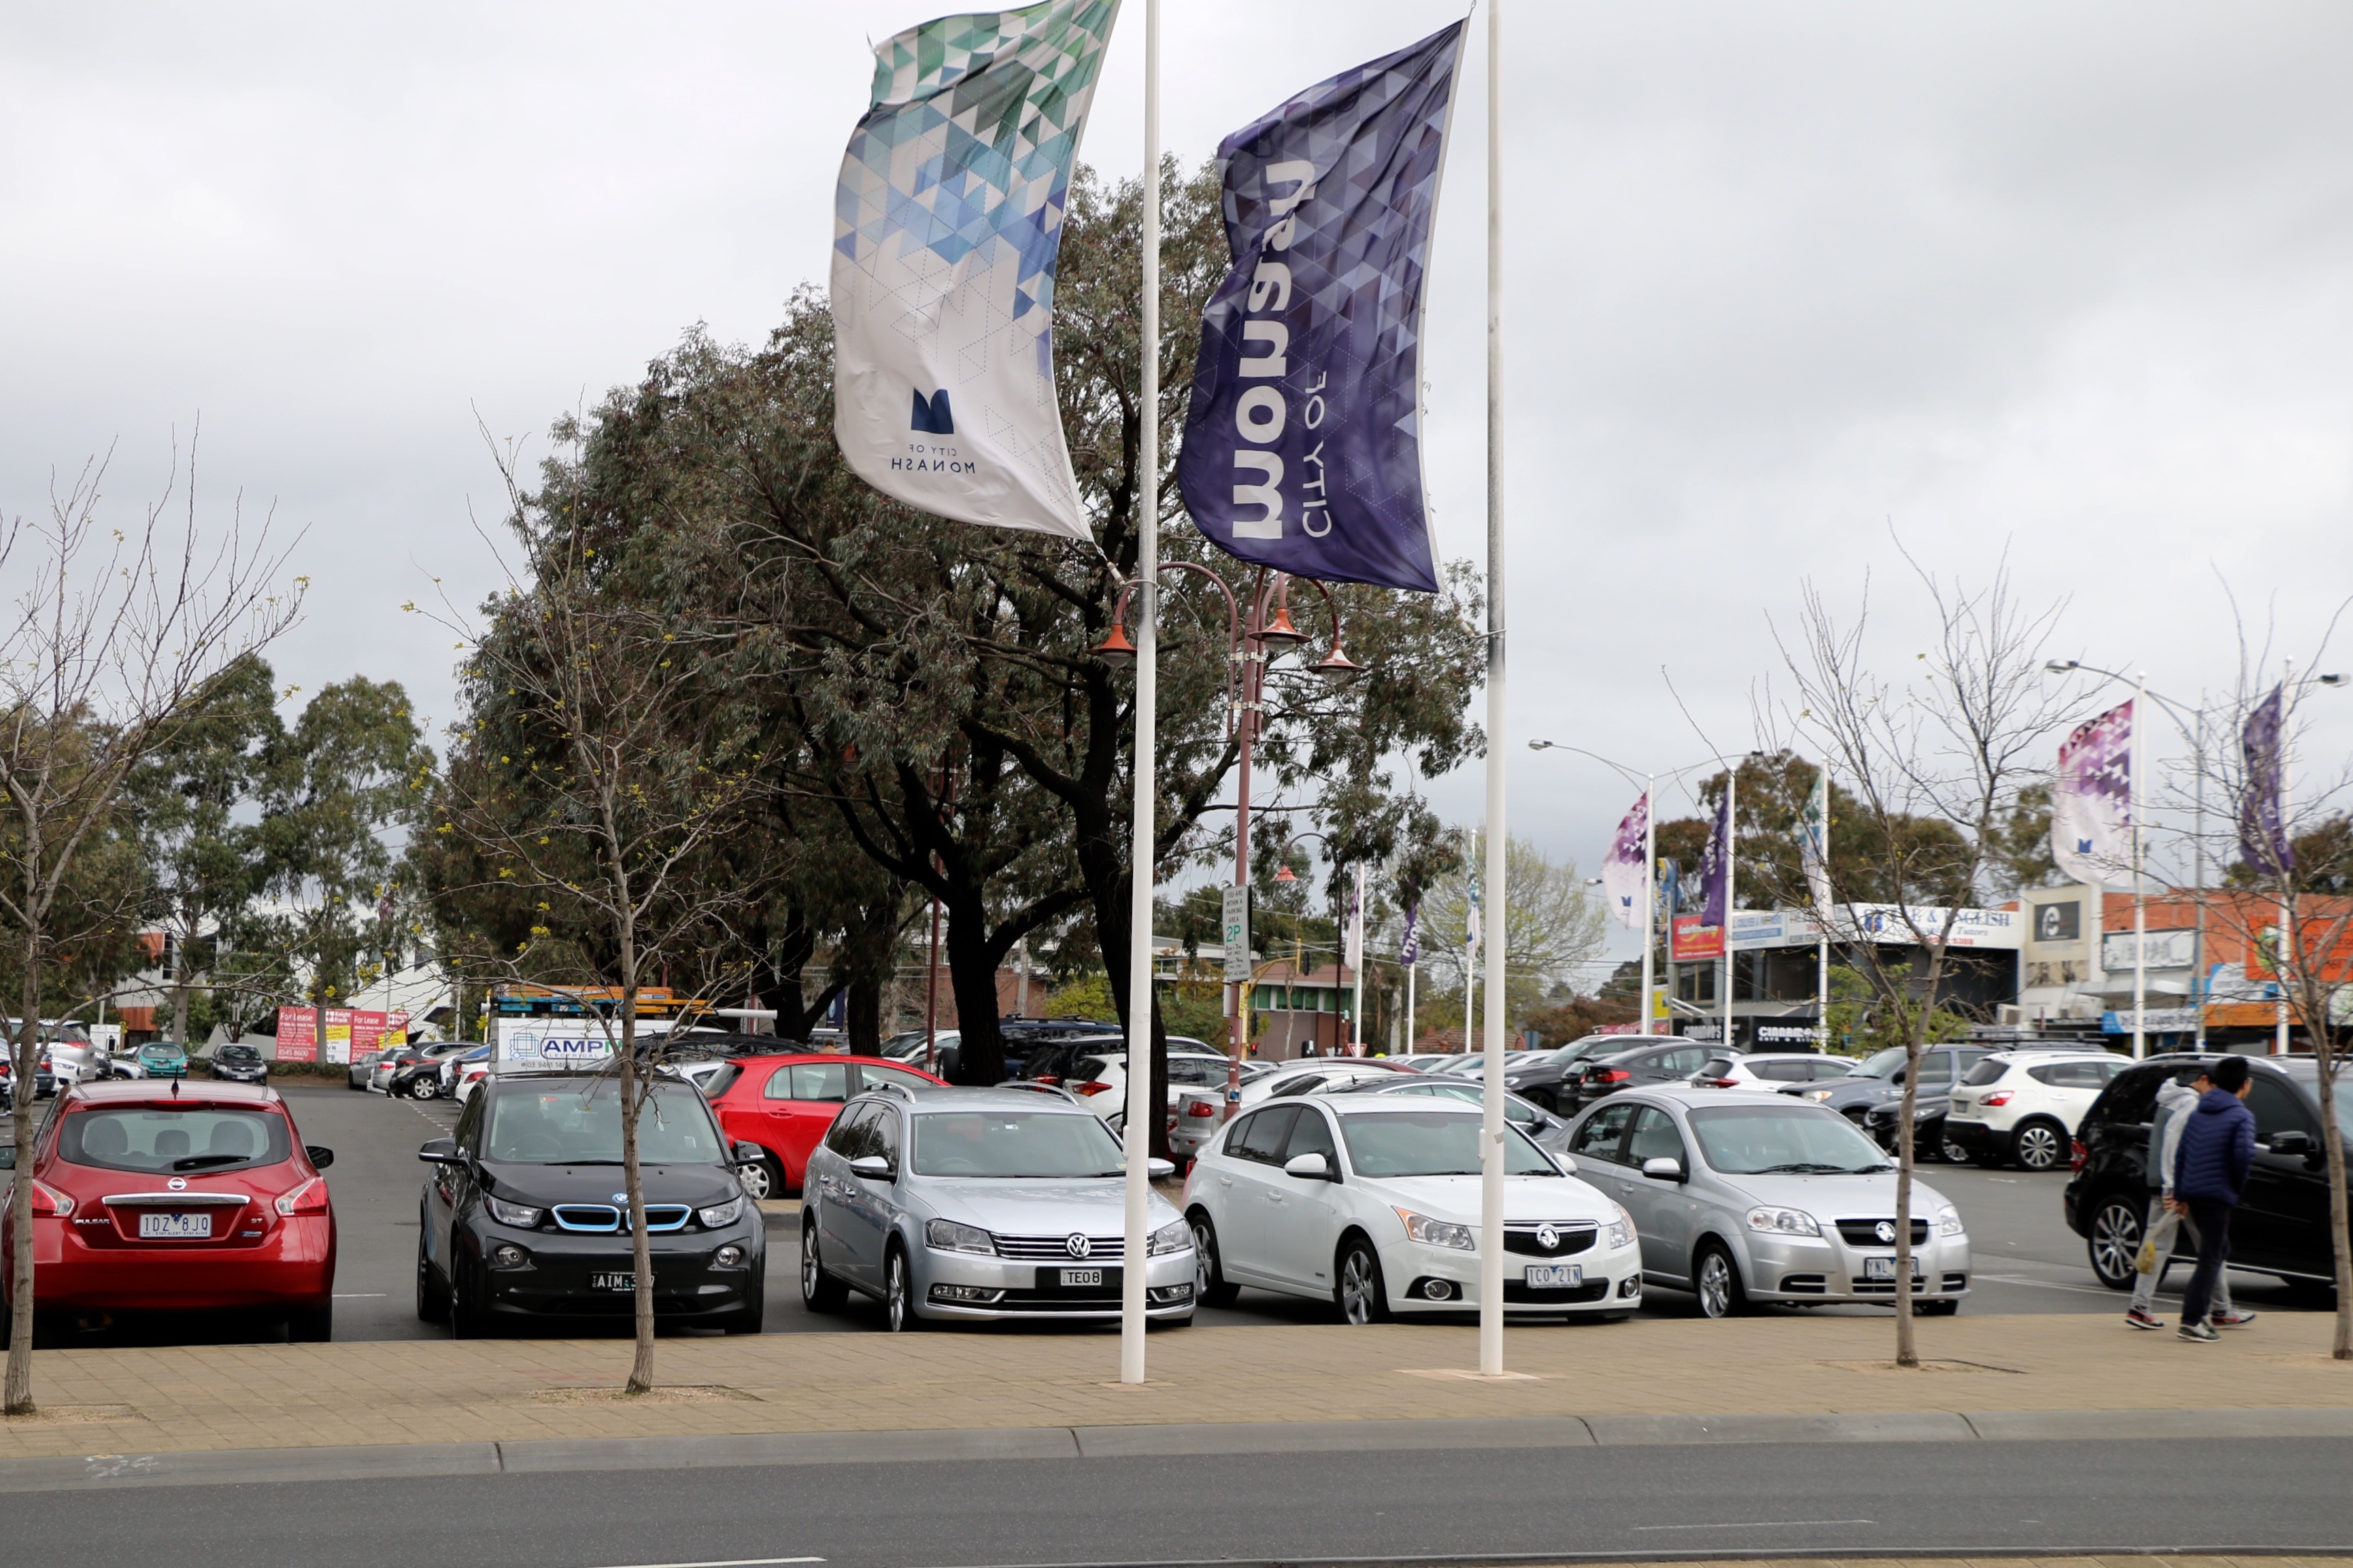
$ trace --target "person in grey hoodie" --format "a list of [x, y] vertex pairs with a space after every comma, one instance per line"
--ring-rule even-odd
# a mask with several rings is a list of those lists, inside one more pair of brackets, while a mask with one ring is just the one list
[[2186, 1204], [2200, 1238], [2199, 1261], [2186, 1290], [2178, 1338], [2193, 1342], [2211, 1342], [2220, 1337], [2206, 1318], [2216, 1283], [2227, 1263], [2231, 1219], [2254, 1160], [2254, 1119], [2243, 1102], [2253, 1084], [2246, 1058], [2224, 1057], [2209, 1070], [2212, 1084], [2186, 1119], [2174, 1173], [2177, 1202]]
[[[2160, 1084], [2145, 1163], [2145, 1174], [2151, 1192], [2140, 1258], [2150, 1265], [2137, 1274], [2126, 1318], [2129, 1327], [2158, 1331], [2166, 1325], [2153, 1311], [2154, 1294], [2168, 1266], [2178, 1233], [2187, 1227], [2192, 1247], [2199, 1244], [2198, 1231], [2189, 1224], [2185, 1206], [2174, 1195], [2174, 1176], [2182, 1131], [2200, 1096], [2213, 1085], [2203, 1068]], [[2218, 1327], [2236, 1327], [2253, 1320], [2255, 1313], [2237, 1311], [2231, 1302], [2226, 1271], [2216, 1281], [2213, 1310], [2208, 1321]]]

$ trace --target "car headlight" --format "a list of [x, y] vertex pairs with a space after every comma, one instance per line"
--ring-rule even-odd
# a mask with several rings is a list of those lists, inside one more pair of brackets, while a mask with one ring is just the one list
[[744, 1199], [737, 1197], [717, 1205], [698, 1209], [697, 1216], [703, 1227], [715, 1228], [733, 1224], [743, 1213]]
[[1834, 1090], [1826, 1088], [1803, 1090], [1802, 1099], [1818, 1102], [1828, 1100]]
[[1168, 1255], [1190, 1249], [1195, 1245], [1189, 1224], [1180, 1220], [1160, 1227], [1149, 1236], [1147, 1248], [1148, 1256]]
[[927, 1245], [934, 1249], [995, 1256], [997, 1250], [993, 1236], [980, 1227], [944, 1219], [934, 1218], [927, 1222], [925, 1232]]
[[1394, 1209], [1403, 1222], [1409, 1239], [1419, 1243], [1465, 1250], [1475, 1250], [1475, 1237], [1472, 1229], [1465, 1225], [1438, 1220], [1402, 1207]]
[[485, 1197], [485, 1205], [492, 1218], [501, 1224], [520, 1228], [535, 1228], [540, 1222], [543, 1213], [541, 1208], [510, 1203], [495, 1197]]
[[1816, 1218], [1803, 1211], [1768, 1206], [1760, 1206], [1748, 1211], [1746, 1224], [1752, 1231], [1774, 1235], [1819, 1237], [1822, 1232]]
[[1936, 1217], [1937, 1234], [1947, 1237], [1964, 1235], [1964, 1223], [1957, 1208], [1951, 1205], [1947, 1205], [1938, 1211]]
[[1636, 1230], [1633, 1217], [1622, 1205], [1615, 1205], [1617, 1219], [1608, 1226], [1607, 1237], [1609, 1247], [1615, 1249], [1621, 1249], [1633, 1245], [1636, 1239]]

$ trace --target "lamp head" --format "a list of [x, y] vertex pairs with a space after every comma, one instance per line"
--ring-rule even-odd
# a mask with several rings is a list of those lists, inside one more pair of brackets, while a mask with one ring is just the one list
[[1272, 879], [1277, 883], [1295, 883], [1299, 880], [1286, 862], [1280, 866]]
[[1328, 682], [1337, 684], [1361, 672], [1364, 667], [1348, 658], [1335, 635], [1335, 641], [1324, 658], [1311, 667], [1311, 672], [1323, 678]]
[[2080, 668], [2080, 661], [2055, 659], [2047, 660], [2044, 668], [2046, 672], [2053, 674], [2065, 674], [2073, 672]]
[[1262, 643], [1281, 647], [1293, 647], [1308, 640], [1306, 635], [1297, 629], [1289, 617], [1287, 605], [1277, 604], [1272, 618], [1257, 635], [1257, 639]]
[[1096, 657], [1115, 664], [1130, 664], [1135, 659], [1137, 651], [1129, 639], [1123, 623], [1114, 622], [1105, 638], [1092, 650]]

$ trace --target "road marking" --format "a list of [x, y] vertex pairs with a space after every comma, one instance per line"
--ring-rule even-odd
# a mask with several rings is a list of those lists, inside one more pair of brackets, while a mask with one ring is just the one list
[[1836, 1521], [1778, 1521], [1698, 1524], [1677, 1524], [1634, 1527], [1636, 1532], [1675, 1531], [1767, 1528], [1875, 1525], [1875, 1520], [1840, 1520]]
[[815, 1556], [792, 1556], [762, 1559], [720, 1560], [706, 1562], [624, 1565], [620, 1568], [771, 1568], [771, 1565], [820, 1563], [827, 1560]]

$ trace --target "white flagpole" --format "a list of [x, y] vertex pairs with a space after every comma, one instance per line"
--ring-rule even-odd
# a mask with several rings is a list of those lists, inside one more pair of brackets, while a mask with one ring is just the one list
[[1722, 1047], [1728, 1052], [1734, 1049], [1733, 999], [1736, 959], [1731, 939], [1736, 889], [1736, 763], [1725, 773], [1725, 908], [1721, 933], [1724, 970]]
[[[1818, 983], [1817, 1024], [1818, 1048], [1827, 1053], [1829, 1042], [1829, 955], [1830, 910], [1826, 902], [1817, 901], [1815, 914], [1818, 923]], [[1822, 882], [1826, 889], [1830, 880], [1827, 869], [1831, 793], [1825, 766], [1822, 783], [1823, 811], [1820, 826], [1820, 837], [1819, 850], [1823, 868]]]
[[1146, 0], [1141, 317], [1141, 420], [1135, 509], [1138, 539], [1134, 735], [1127, 1051], [1127, 1102], [1124, 1125], [1125, 1200], [1120, 1382], [1139, 1384], [1145, 1381], [1145, 1277], [1149, 1188], [1148, 1152], [1151, 1129], [1161, 1117], [1151, 1100], [1152, 936], [1156, 788], [1156, 692], [1159, 272], [1160, 215], [1159, 0]]
[[1418, 973], [1418, 955], [1416, 963], [1408, 963], [1408, 978], [1405, 1023], [1405, 1036], [1406, 1048], [1409, 1054], [1417, 1050], [1416, 1016], [1416, 984]]
[[1656, 879], [1655, 773], [1647, 776], [1644, 801], [1645, 821], [1645, 875], [1641, 926], [1643, 941], [1639, 1034], [1647, 1037], [1652, 1033], [1653, 946], [1656, 933], [1654, 904]]
[[2128, 807], [2131, 818], [2130, 849], [2132, 865], [2135, 931], [2134, 981], [2134, 1019], [2132, 1034], [2132, 1058], [2137, 1061], [2146, 1056], [2146, 903], [2142, 872], [2143, 721], [2147, 700], [2146, 672], [2141, 672], [2137, 685], [2128, 759]]
[[1352, 1045], [1365, 1047], [1362, 1018], [1364, 957], [1364, 870], [1359, 865], [1355, 870], [1349, 942], [1354, 978], [1349, 1032]]
[[1489, 15], [1487, 104], [1488, 201], [1487, 266], [1487, 612], [1485, 985], [1487, 1008], [1482, 1100], [1479, 1350], [1481, 1373], [1499, 1377], [1504, 1372], [1504, 1038], [1505, 978], [1505, 872], [1508, 827], [1505, 813], [1505, 658], [1501, 331], [1503, 184], [1500, 150], [1501, 0], [1492, 0]]
[[[2293, 658], [2284, 661], [2280, 725], [2278, 738], [2279, 801], [2276, 844], [2292, 847], [2289, 815], [2292, 718], [2295, 694]], [[2278, 905], [2278, 933], [2273, 957], [2274, 982], [2277, 992], [2274, 1055], [2288, 1055], [2290, 1022], [2285, 952], [2293, 935], [2289, 930], [2290, 906], [2284, 895]], [[2278, 870], [2284, 889], [2292, 871], [2282, 866]], [[2266, 846], [2266, 858], [2276, 858], [2273, 846]]]

